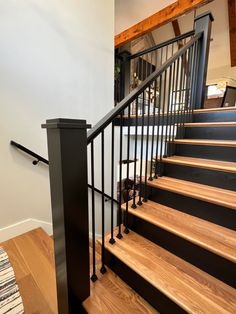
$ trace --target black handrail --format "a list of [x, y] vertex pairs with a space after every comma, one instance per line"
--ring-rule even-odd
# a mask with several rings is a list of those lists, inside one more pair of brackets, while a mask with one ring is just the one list
[[24, 146], [16, 142], [11, 140], [10, 143], [13, 147], [14, 146], [23, 151], [29, 155], [37, 159], [32, 162], [34, 164], [32, 165], [36, 165], [40, 162], [42, 162], [48, 165], [49, 163], [49, 161], [44, 158], [43, 157], [28, 149]]
[[[11, 139], [10, 144], [15, 147], [16, 147], [21, 150], [28, 154], [29, 155], [36, 158], [37, 159], [32, 162], [34, 164], [32, 165], [36, 165], [40, 162], [42, 162], [48, 165], [49, 165], [49, 161], [44, 158], [41, 156], [28, 149], [24, 146], [12, 140]], [[104, 201], [112, 200], [116, 203], [118, 203], [118, 201], [107, 194], [105, 192], [104, 195], [106, 198], [106, 200]], [[101, 194], [102, 194], [102, 191], [95, 187], [94, 188], [95, 192]], [[93, 188], [92, 187], [89, 183], [88, 186], [89, 188]]]
[[185, 33], [173, 38], [149, 48], [135, 54], [131, 55], [127, 57], [127, 60], [130, 60], [141, 56], [162, 48], [184, 39], [195, 35], [195, 30], [191, 30], [191, 31]]
[[102, 130], [104, 130], [122, 111], [126, 109], [128, 105], [134, 101], [150, 84], [154, 80], [164, 72], [172, 64], [177, 60], [179, 56], [183, 55], [188, 49], [190, 47], [202, 37], [202, 33], [198, 33], [183, 47], [180, 49], [170, 58], [154, 72], [147, 78], [135, 89], [119, 103], [107, 114], [91, 129], [87, 132], [87, 142], [88, 144], [100, 134]]

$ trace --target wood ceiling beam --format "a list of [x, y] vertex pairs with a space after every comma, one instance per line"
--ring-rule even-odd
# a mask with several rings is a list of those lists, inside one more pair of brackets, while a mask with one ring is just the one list
[[229, 24], [229, 28], [230, 46], [231, 66], [232, 67], [236, 66], [236, 0], [228, 0], [228, 8]]
[[132, 40], [137, 38], [163, 25], [192, 10], [198, 7], [206, 4], [214, 0], [179, 0], [152, 15], [140, 22], [126, 30], [115, 36], [115, 48], [117, 48]]

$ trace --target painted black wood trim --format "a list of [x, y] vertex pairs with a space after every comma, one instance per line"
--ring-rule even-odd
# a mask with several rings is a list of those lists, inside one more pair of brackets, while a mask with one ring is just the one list
[[192, 157], [201, 158], [203, 158], [215, 160], [227, 161], [236, 162], [236, 147], [213, 146], [199, 145], [179, 144], [175, 144], [175, 153], [176, 155]]
[[225, 189], [236, 191], [236, 173], [232, 173], [208, 169], [195, 167], [176, 164], [164, 163], [164, 175], [166, 176], [197, 183], [208, 185], [220, 188]]
[[224, 227], [234, 230], [236, 230], [236, 211], [232, 209], [214, 204], [193, 198], [185, 196], [175, 193], [159, 189], [149, 187], [149, 199], [156, 202], [170, 207], [193, 216], [206, 220]]
[[188, 139], [208, 139], [227, 140], [236, 140], [236, 126], [217, 126], [215, 127], [211, 126], [209, 127], [206, 126], [202, 127], [185, 127], [185, 138]]

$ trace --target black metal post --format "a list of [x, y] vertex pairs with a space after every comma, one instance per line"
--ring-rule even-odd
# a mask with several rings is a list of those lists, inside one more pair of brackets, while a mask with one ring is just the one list
[[90, 294], [89, 257], [89, 236], [88, 213], [87, 163], [87, 128], [90, 127], [85, 120], [59, 119], [48, 120], [42, 127], [47, 129], [49, 164], [51, 195], [55, 258], [57, 286], [58, 314], [69, 314], [83, 312], [82, 303]]
[[212, 21], [215, 21], [211, 12], [207, 12], [200, 15], [195, 18], [195, 34], [202, 33], [203, 33], [201, 40], [200, 38], [199, 52], [198, 73], [197, 77], [197, 81], [195, 93], [195, 108], [203, 108], [205, 99], [205, 91], [208, 62], [210, 42], [211, 31]]
[[124, 51], [119, 54], [119, 56], [122, 61], [121, 60], [120, 83], [120, 101], [126, 97], [130, 92], [130, 62], [129, 58], [130, 54], [128, 51]]

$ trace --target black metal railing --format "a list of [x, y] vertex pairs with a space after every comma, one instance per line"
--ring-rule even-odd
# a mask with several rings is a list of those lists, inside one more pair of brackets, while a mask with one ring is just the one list
[[[188, 42], [194, 35], [196, 31], [192, 30], [185, 33], [161, 43], [152, 47], [139, 52], [132, 55], [126, 52], [121, 53], [116, 55], [115, 66], [115, 104], [122, 100], [125, 96], [142, 83], [146, 78], [163, 64]], [[132, 113], [132, 107], [131, 110]]]
[[[129, 233], [128, 215], [130, 207], [136, 208], [149, 200], [148, 187], [151, 181], [159, 179], [163, 174], [163, 159], [174, 154], [175, 139], [184, 137], [185, 122], [192, 121], [193, 109], [203, 107], [212, 17], [211, 13], [206, 13], [195, 18], [195, 31], [191, 39], [180, 47], [149, 75], [122, 100], [101, 120], [91, 130], [86, 133], [88, 126], [85, 120], [57, 119], [48, 120], [43, 127], [47, 128], [53, 224], [56, 231], [54, 239], [55, 245], [56, 267], [59, 309], [59, 313], [67, 313], [66, 309], [72, 307], [78, 300], [79, 304], [89, 296], [88, 254], [88, 244], [89, 226], [87, 217], [90, 212], [92, 252], [91, 265], [91, 280], [96, 282], [98, 267], [103, 275], [106, 271], [105, 262], [105, 246], [116, 245], [116, 241]], [[101, 234], [101, 262], [96, 261], [96, 234]], [[119, 201], [105, 202], [107, 194], [113, 200]], [[95, 195], [96, 189], [100, 191], [99, 197]], [[88, 185], [92, 188], [88, 191]]]
[[[152, 73], [92, 129], [88, 133], [88, 143], [90, 147], [91, 164], [90, 183], [92, 187], [92, 232], [93, 256], [95, 256], [96, 212], [101, 208], [101, 235], [102, 241], [101, 272], [105, 273], [105, 232], [110, 231], [110, 243], [115, 245], [115, 237], [121, 238], [123, 233], [129, 234], [128, 221], [129, 206], [135, 208], [148, 200], [148, 181], [152, 181], [162, 175], [162, 160], [174, 153], [174, 139], [183, 137], [185, 121], [192, 121], [193, 111], [195, 107], [194, 98], [196, 91], [196, 82], [198, 71], [198, 60], [201, 40], [203, 33], [197, 34]], [[110, 209], [106, 208], [104, 201], [105, 193], [119, 200], [117, 217], [114, 213], [115, 207], [112, 201]], [[94, 202], [94, 184], [100, 181], [102, 196], [99, 203]], [[132, 169], [129, 162], [124, 168], [121, 161], [124, 157], [128, 160], [134, 159]], [[93, 260], [93, 273], [91, 277], [93, 281], [97, 279], [95, 263]], [[101, 148], [97, 152], [95, 159], [94, 149], [95, 145]], [[114, 186], [118, 184], [119, 189], [118, 193], [114, 191]], [[109, 211], [110, 221], [106, 220], [107, 211]], [[119, 120], [119, 126], [114, 126], [114, 122]], [[132, 119], [136, 120], [132, 125], [128, 122]], [[110, 184], [105, 187], [105, 178]], [[93, 172], [96, 164], [97, 173]], [[119, 156], [116, 160], [113, 156]], [[117, 226], [115, 232], [113, 226]], [[100, 170], [97, 169], [101, 163]], [[149, 122], [152, 116], [152, 123]], [[110, 166], [105, 168], [105, 164]], [[131, 115], [131, 107], [133, 115]]]

